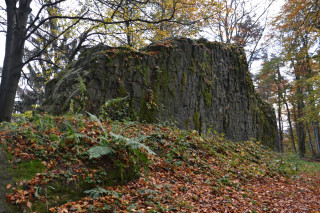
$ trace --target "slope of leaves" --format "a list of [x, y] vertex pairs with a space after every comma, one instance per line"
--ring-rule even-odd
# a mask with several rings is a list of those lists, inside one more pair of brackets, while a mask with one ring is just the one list
[[[47, 115], [32, 115], [30, 119], [22, 118], [18, 123], [2, 124], [0, 130], [1, 142], [12, 156], [9, 161], [15, 169], [22, 162], [38, 160], [45, 166], [44, 170], [34, 174], [33, 178], [17, 179], [8, 186], [7, 201], [17, 208], [24, 209], [28, 212], [213, 212], [316, 212], [320, 210], [319, 200], [320, 196], [319, 187], [320, 187], [319, 170], [312, 173], [306, 169], [303, 161], [284, 158], [262, 146], [256, 140], [238, 143], [231, 142], [215, 133], [200, 137], [196, 131], [187, 131], [163, 126], [130, 122], [97, 121], [79, 115], [75, 116], [55, 117]], [[116, 153], [95, 159], [89, 157], [89, 150], [98, 145], [100, 138], [105, 138]], [[112, 134], [126, 139], [146, 136], [139, 149], [132, 152], [121, 144], [116, 145], [112, 144], [115, 139]], [[143, 147], [150, 149], [157, 155], [149, 154]], [[120, 175], [114, 177], [113, 167]], [[312, 169], [319, 167], [318, 163], [314, 163]], [[127, 176], [132, 170], [137, 171], [132, 175]], [[78, 137], [83, 134], [87, 137]]]

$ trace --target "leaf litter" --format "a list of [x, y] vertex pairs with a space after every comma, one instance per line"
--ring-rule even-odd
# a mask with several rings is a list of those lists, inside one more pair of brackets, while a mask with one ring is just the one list
[[[91, 119], [80, 115], [72, 116], [57, 117], [46, 115], [39, 115], [37, 120], [29, 121], [23, 120], [18, 123], [8, 124], [3, 124], [0, 133], [1, 142], [12, 156], [10, 163], [13, 167], [22, 162], [29, 161], [33, 159], [40, 160], [45, 167], [44, 171], [37, 173], [29, 180], [21, 179], [7, 185], [7, 202], [29, 212], [210, 212], [320, 212], [320, 182], [319, 169], [313, 172], [307, 171], [297, 163], [283, 159], [282, 155], [271, 151], [256, 141], [248, 141], [239, 143], [231, 142], [220, 135], [213, 133], [201, 136], [195, 131], [188, 131], [166, 126], [133, 122], [122, 122], [103, 120], [98, 123]], [[113, 137], [105, 134], [110, 133], [129, 139], [147, 135], [143, 141], [144, 145], [157, 154], [155, 155], [146, 154], [147, 158], [138, 169], [138, 176], [119, 183], [108, 184], [104, 178], [110, 173], [110, 165], [116, 165], [126, 173], [130, 171], [130, 167], [142, 164], [133, 160], [133, 155], [119, 143], [116, 147], [115, 153], [106, 160], [103, 156], [93, 160], [88, 155], [90, 148], [97, 145], [101, 134], [111, 143]], [[76, 186], [81, 183], [87, 187], [78, 193], [77, 199], [71, 199], [61, 202], [63, 194], [55, 195], [56, 202], [49, 202], [48, 187], [58, 180], [67, 185]], [[46, 203], [47, 208], [40, 210], [36, 207], [41, 203]], [[140, 147], [141, 154], [148, 152]], [[87, 135], [79, 139], [78, 134]]]

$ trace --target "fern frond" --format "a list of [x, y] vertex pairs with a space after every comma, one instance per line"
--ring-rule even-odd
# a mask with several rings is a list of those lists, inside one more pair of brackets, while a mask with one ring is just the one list
[[88, 151], [90, 158], [98, 158], [104, 155], [112, 154], [116, 152], [112, 149], [106, 146], [96, 146], [91, 148]]
[[87, 112], [89, 115], [92, 121], [93, 121], [97, 122], [100, 127], [103, 131], [106, 136], [108, 132], [106, 130], [103, 126], [98, 117], [88, 112]]

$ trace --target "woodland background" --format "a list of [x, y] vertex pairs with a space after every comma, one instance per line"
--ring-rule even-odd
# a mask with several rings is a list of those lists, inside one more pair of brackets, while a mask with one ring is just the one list
[[1, 4], [0, 19], [0, 31], [6, 38], [6, 46], [1, 48], [5, 53], [4, 62], [1, 75], [0, 98], [0, 121], [10, 121], [12, 113], [23, 113], [31, 110], [42, 102], [44, 95], [45, 84], [62, 70], [70, 62], [76, 59], [80, 52], [86, 48], [101, 43], [111, 46], [126, 46], [134, 49], [138, 49], [150, 43], [170, 37], [205, 37], [210, 40], [215, 40], [227, 43], [235, 43], [245, 48], [249, 67], [256, 61], [262, 61], [262, 65], [252, 74], [257, 90], [262, 96], [266, 100], [276, 108], [279, 129], [284, 151], [298, 153], [302, 156], [307, 156], [319, 157], [320, 151], [319, 116], [320, 107], [319, 103], [320, 39], [320, 0], [286, 0], [276, 17], [269, 16], [271, 6], [278, 3], [274, 0], [259, 3], [255, 1], [233, 0], [157, 0], [153, 1], [123, 0], [89, 0], [85, 1], [75, 0], [7, 0]]

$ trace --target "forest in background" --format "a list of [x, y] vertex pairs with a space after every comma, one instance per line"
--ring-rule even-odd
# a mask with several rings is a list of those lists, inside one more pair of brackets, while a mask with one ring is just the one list
[[[254, 77], [257, 89], [264, 99], [275, 106], [283, 149], [292, 152], [315, 157], [319, 156], [320, 150], [319, 119], [319, 65], [320, 61], [319, 57], [320, 5], [319, 0], [287, 0], [276, 17], [268, 17], [269, 7], [277, 1], [269, 1], [264, 4], [239, 0], [221, 0], [213, 1], [209, 0], [139, 1], [119, 1], [93, 0], [89, 1], [67, 0], [20, 0], [18, 1], [6, 1], [1, 7], [1, 32], [6, 34], [5, 58], [3, 66], [0, 90], [0, 121], [6, 121], [11, 120], [11, 114], [27, 112], [40, 104], [44, 97], [45, 84], [63, 69], [70, 62], [76, 59], [80, 52], [86, 48], [101, 43], [111, 46], [125, 46], [131, 48], [138, 49], [151, 42], [155, 42], [170, 37], [195, 37], [204, 36], [211, 40], [215, 40], [227, 43], [235, 43], [245, 48], [249, 67], [257, 60], [262, 60], [263, 64], [260, 70]], [[267, 32], [267, 28], [273, 29]]]
[[[269, 16], [270, 9], [277, 1], [272, 0], [257, 4], [256, 1], [234, 0], [141, 0], [6, 0], [0, 2], [0, 33], [6, 36], [5, 55], [1, 74], [0, 97], [0, 212], [170, 212], [319, 212], [320, 208], [319, 156], [319, 95], [320, 47], [319, 43], [320, 21], [320, 0], [286, 0], [276, 17]], [[258, 61], [264, 62], [257, 73], [252, 73], [257, 91], [267, 101], [275, 107], [283, 153], [274, 152], [257, 141], [231, 142], [213, 130], [200, 135], [196, 130], [180, 130], [169, 121], [156, 124], [147, 124], [125, 119], [121, 121], [110, 117], [102, 118], [90, 114], [85, 115], [71, 111], [63, 116], [39, 114], [34, 111], [44, 99], [45, 84], [57, 75], [84, 50], [100, 43], [111, 46], [120, 46], [133, 49], [139, 49], [147, 44], [172, 37], [201, 37], [222, 42], [236, 44], [245, 49], [249, 67]]]

